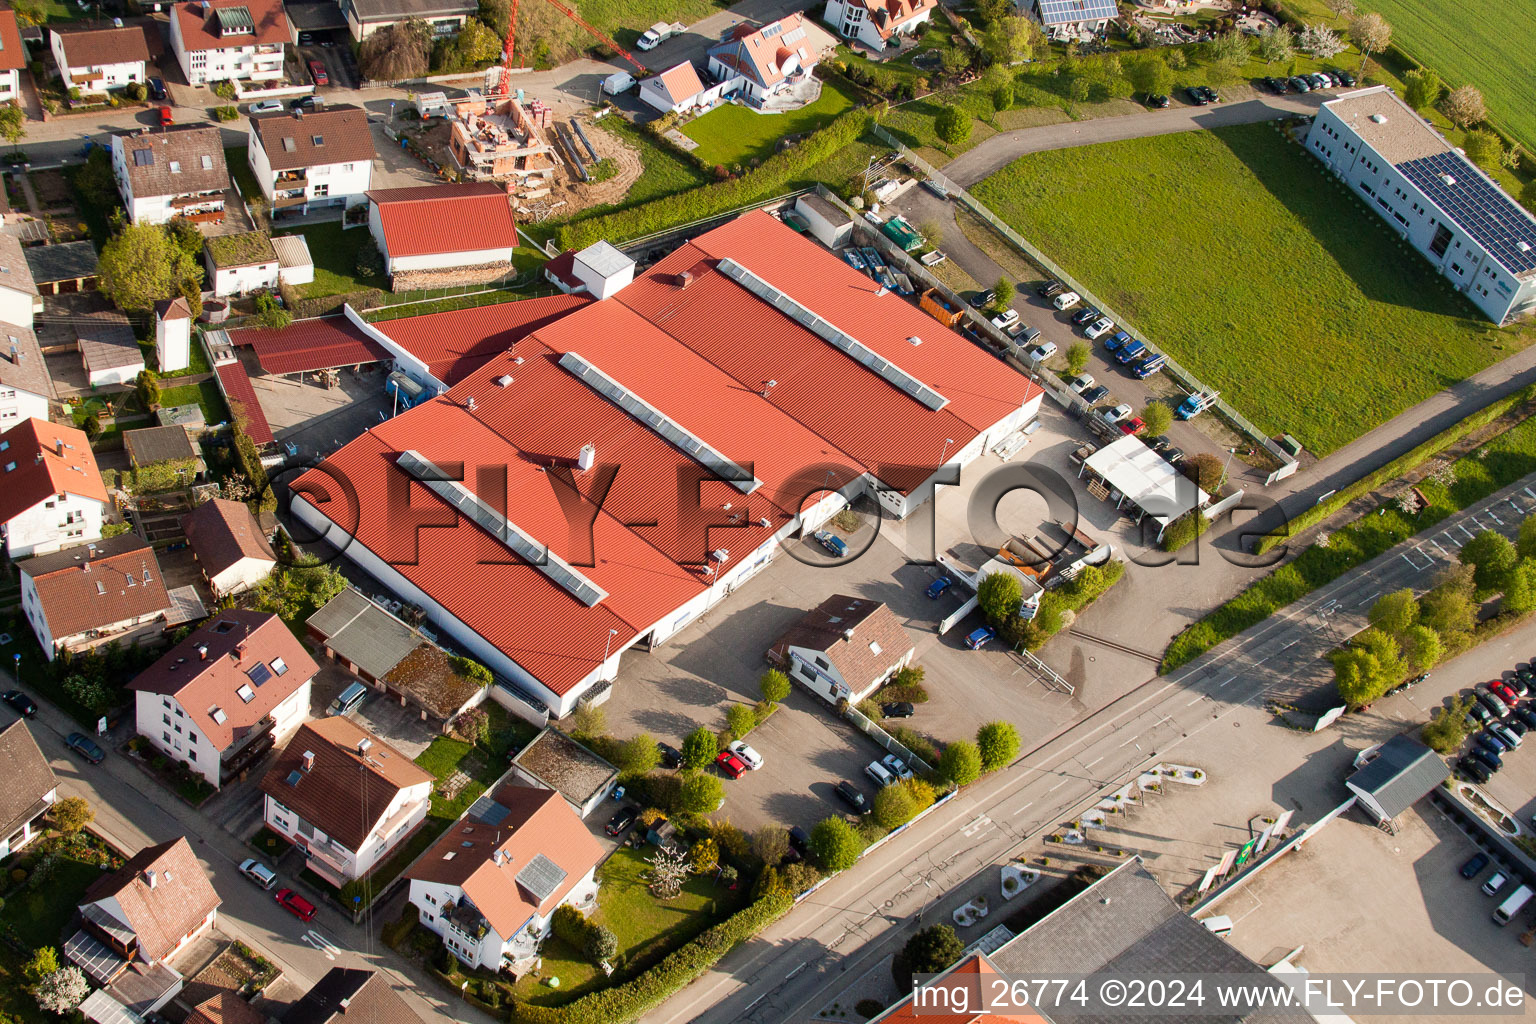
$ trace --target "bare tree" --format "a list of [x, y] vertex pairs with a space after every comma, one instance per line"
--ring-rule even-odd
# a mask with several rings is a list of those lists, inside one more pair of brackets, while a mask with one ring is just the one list
[[1320, 23], [1306, 26], [1300, 35], [1299, 50], [1319, 60], [1326, 60], [1343, 51], [1345, 46], [1338, 33]]
[[1335, 18], [1341, 21], [1354, 15], [1356, 8], [1354, 0], [1325, 0], [1325, 6], [1334, 14]]
[[687, 851], [679, 847], [669, 846], [661, 848], [649, 862], [652, 866], [649, 876], [649, 886], [653, 894], [661, 899], [668, 900], [674, 898], [680, 894], [683, 882], [689, 877], [691, 870]]
[[431, 28], [419, 18], [386, 26], [368, 37], [359, 48], [358, 57], [362, 72], [369, 80], [379, 82], [398, 81], [422, 76], [427, 73], [432, 44]]
[[1464, 85], [1450, 91], [1444, 99], [1441, 105], [1443, 112], [1457, 127], [1465, 129], [1486, 119], [1487, 109], [1481, 93], [1475, 86]]
[[1361, 74], [1364, 75], [1365, 68], [1371, 54], [1384, 51], [1390, 43], [1392, 32], [1390, 24], [1378, 13], [1370, 12], [1353, 20], [1349, 27], [1350, 38], [1360, 49], [1362, 53]]

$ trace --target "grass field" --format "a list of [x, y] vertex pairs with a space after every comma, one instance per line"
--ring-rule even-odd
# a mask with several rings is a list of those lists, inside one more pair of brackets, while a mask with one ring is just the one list
[[[1457, 84], [1470, 83], [1480, 88], [1495, 120], [1530, 149], [1536, 149], [1536, 75], [1531, 74], [1531, 52], [1536, 49], [1536, 12], [1528, 0], [1482, 0], [1474, 5], [1444, 0], [1361, 0], [1359, 8], [1380, 12], [1394, 28], [1393, 42], [1413, 57]], [[1287, 0], [1287, 6], [1308, 21], [1335, 22], [1322, 0]]]
[[659, 22], [691, 24], [729, 5], [708, 0], [581, 0], [573, 5], [583, 18], [600, 30], [610, 35], [622, 46], [633, 48], [636, 40], [650, 25]]
[[191, 404], [195, 403], [199, 405], [206, 421], [210, 426], [223, 422], [227, 422], [230, 418], [227, 404], [217, 386], [211, 381], [205, 381], [198, 384], [171, 388], [163, 387], [161, 393], [161, 407]]
[[375, 244], [368, 230], [360, 227], [344, 231], [340, 222], [326, 222], [295, 230], [278, 229], [278, 235], [296, 234], [304, 236], [315, 265], [314, 281], [298, 287], [302, 296], [308, 298], [336, 295], [372, 287], [384, 288], [388, 284], [383, 278], [363, 279], [357, 275], [357, 259], [364, 248]]
[[1444, 387], [1516, 351], [1532, 340], [1530, 328], [1499, 329], [1488, 323], [1439, 275], [1302, 150], [1265, 124], [1170, 135], [1029, 155], [974, 188], [981, 200], [1269, 433], [1293, 433], [1315, 454], [1326, 454]]
[[761, 114], [737, 103], [724, 105], [688, 123], [683, 129], [684, 134], [700, 144], [695, 154], [711, 165], [748, 167], [753, 159], [761, 161], [772, 155], [779, 140], [788, 136], [805, 134], [817, 130], [854, 105], [854, 97], [840, 81], [823, 81], [821, 96], [815, 102], [795, 111], [777, 114]]

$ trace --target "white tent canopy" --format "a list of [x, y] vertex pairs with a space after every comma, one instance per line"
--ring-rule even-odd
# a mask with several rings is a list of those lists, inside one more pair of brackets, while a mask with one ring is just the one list
[[1117, 506], [1129, 502], [1164, 525], [1191, 510], [1205, 506], [1211, 498], [1135, 435], [1127, 435], [1097, 451], [1084, 462], [1083, 470], [1099, 478], [1119, 495]]

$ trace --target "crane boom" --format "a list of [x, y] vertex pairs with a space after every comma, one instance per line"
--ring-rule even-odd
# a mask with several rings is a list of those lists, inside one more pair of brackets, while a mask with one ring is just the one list
[[[613, 50], [644, 74], [649, 70], [629, 52], [579, 16], [574, 9], [556, 0], [546, 0], [588, 33]], [[499, 82], [499, 90], [502, 95], [511, 95], [511, 69], [514, 56], [517, 12], [520, 0], [512, 0], [510, 21], [503, 52], [503, 68]]]

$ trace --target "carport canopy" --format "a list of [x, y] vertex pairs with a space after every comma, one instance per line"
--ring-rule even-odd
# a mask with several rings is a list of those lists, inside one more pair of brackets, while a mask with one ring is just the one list
[[343, 315], [296, 321], [281, 329], [249, 328], [227, 331], [230, 341], [237, 346], [251, 346], [264, 373], [275, 375], [294, 374], [383, 361], [391, 358], [389, 353]]
[[1083, 471], [1092, 474], [1143, 512], [1165, 525], [1191, 510], [1205, 506], [1210, 500], [1207, 494], [1134, 435], [1127, 435], [1100, 449], [1086, 460]]

